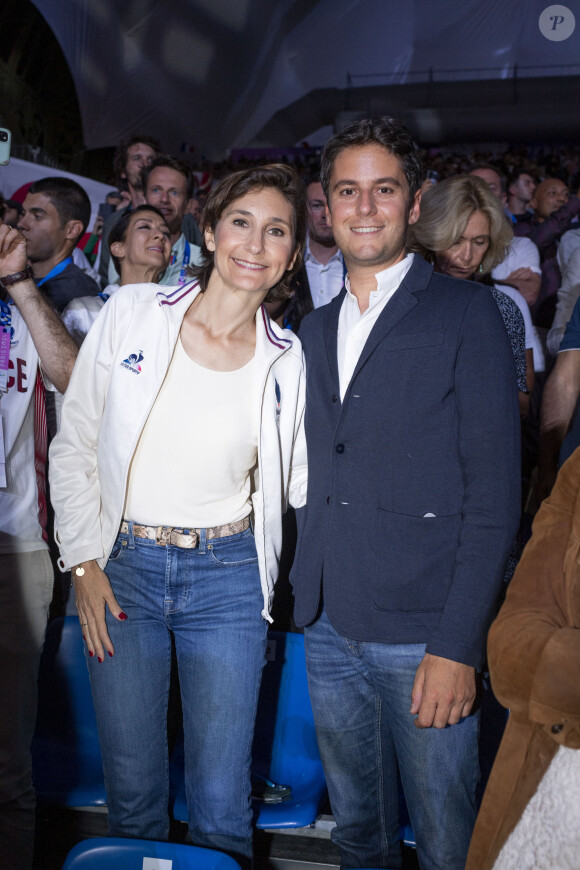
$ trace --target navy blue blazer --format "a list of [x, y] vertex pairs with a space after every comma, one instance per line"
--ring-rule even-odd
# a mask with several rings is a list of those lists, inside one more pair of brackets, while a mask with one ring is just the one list
[[506, 559], [517, 529], [520, 511], [520, 427], [515, 366], [506, 330], [494, 299], [486, 287], [435, 274], [432, 267], [416, 254], [411, 268], [374, 325], [341, 403], [337, 359], [337, 326], [345, 290], [329, 304], [309, 314], [299, 330], [307, 365], [306, 424], [309, 471], [307, 506], [297, 511], [298, 541], [291, 579], [295, 596], [295, 622], [301, 627], [315, 621], [322, 602], [334, 627], [352, 639], [390, 643], [427, 643], [427, 652], [481, 668], [488, 626], [494, 614]]

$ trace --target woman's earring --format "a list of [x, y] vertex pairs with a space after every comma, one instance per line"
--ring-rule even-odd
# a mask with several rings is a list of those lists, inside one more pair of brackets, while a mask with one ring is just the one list
[[483, 267], [481, 263], [480, 264], [478, 269], [479, 273], [483, 273]]

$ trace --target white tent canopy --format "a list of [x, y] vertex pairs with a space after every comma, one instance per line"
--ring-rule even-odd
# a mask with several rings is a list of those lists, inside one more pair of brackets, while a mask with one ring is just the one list
[[[576, 13], [577, 27], [567, 39], [559, 38], [572, 24], [573, 14], [549, 15], [547, 0], [407, 0], [205, 0], [33, 0], [56, 35], [69, 64], [77, 88], [87, 149], [110, 146], [136, 131], [159, 136], [166, 151], [195, 150], [195, 155], [219, 156], [229, 148], [257, 143], [276, 144], [275, 137], [294, 136], [293, 144], [336, 122], [337, 105], [363, 112], [369, 104], [368, 88], [386, 89], [391, 85], [481, 80], [503, 81], [531, 77], [576, 76], [580, 70], [580, 0], [568, 0], [565, 9]], [[284, 112], [284, 124], [271, 127], [273, 117]], [[538, 23], [544, 15], [544, 34]]]

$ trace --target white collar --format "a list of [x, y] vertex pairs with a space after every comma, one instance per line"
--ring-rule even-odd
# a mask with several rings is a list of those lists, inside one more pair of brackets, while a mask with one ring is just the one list
[[315, 257], [311, 251], [309, 238], [307, 237], [306, 247], [304, 257], [304, 262], [312, 262], [320, 266], [328, 265], [334, 261], [340, 260], [342, 263], [342, 254], [339, 248], [329, 260], [327, 264], [323, 264]]
[[[402, 260], [391, 266], [375, 274], [377, 285], [376, 291], [371, 291], [369, 301], [369, 308], [373, 307], [376, 303], [388, 293], [396, 290], [411, 267], [414, 257], [413, 253], [408, 253]], [[355, 301], [358, 307], [358, 301], [350, 289], [350, 280], [347, 273], [345, 280], [345, 285], [348, 296]]]

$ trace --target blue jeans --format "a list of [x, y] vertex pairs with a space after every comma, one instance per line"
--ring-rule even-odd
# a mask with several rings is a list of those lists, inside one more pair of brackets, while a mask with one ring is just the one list
[[318, 621], [304, 630], [309, 686], [321, 756], [325, 771], [331, 804], [337, 825], [332, 835], [340, 849], [342, 868], [401, 868], [398, 822], [397, 768], [399, 769], [410, 817], [415, 833], [421, 870], [463, 870], [476, 814], [475, 792], [479, 776], [478, 749], [478, 714], [473, 714], [444, 729], [417, 729], [409, 712], [414, 674], [425, 653], [425, 644], [396, 645], [353, 641], [334, 630], [324, 610]]
[[262, 617], [263, 602], [254, 537], [250, 530], [208, 542], [203, 529], [199, 548], [160, 547], [153, 541], [132, 537], [132, 523], [128, 534], [119, 536], [106, 567], [117, 601], [129, 618], [121, 623], [107, 614], [107, 625], [116, 653], [101, 664], [93, 658], [88, 660], [103, 760], [111, 835], [164, 840], [169, 834], [168, 808], [169, 786], [167, 731], [167, 712], [171, 662], [171, 632], [175, 640], [184, 721], [185, 782], [192, 842], [227, 852], [246, 864], [252, 853], [250, 765], [255, 716], [265, 653], [267, 624]]

